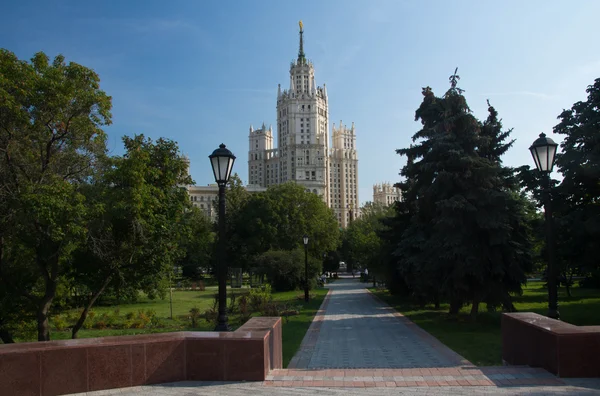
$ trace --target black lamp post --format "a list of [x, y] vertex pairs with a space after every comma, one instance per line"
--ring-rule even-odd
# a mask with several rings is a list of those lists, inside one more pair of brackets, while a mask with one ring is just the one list
[[308, 272], [308, 256], [307, 252], [309, 237], [306, 235], [303, 236], [303, 241], [305, 249], [305, 281], [304, 290], [305, 298], [305, 302], [309, 302], [309, 293]]
[[556, 319], [560, 319], [558, 308], [557, 281], [554, 250], [553, 218], [552, 214], [550, 190], [550, 174], [553, 168], [555, 156], [558, 144], [548, 137], [542, 132], [539, 138], [535, 140], [529, 149], [532, 155], [537, 168], [544, 176], [543, 181], [543, 197], [545, 214], [546, 232], [547, 268], [548, 290], [548, 317]]
[[219, 301], [218, 320], [215, 331], [230, 331], [228, 320], [226, 306], [226, 278], [227, 274], [225, 234], [225, 187], [230, 177], [233, 165], [236, 157], [229, 151], [223, 143], [209, 156], [216, 183], [217, 183], [219, 188], [219, 223], [218, 221], [219, 235], [218, 264], [218, 295]]

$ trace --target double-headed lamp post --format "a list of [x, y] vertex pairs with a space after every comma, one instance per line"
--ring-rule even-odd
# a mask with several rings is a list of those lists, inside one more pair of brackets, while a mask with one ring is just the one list
[[209, 157], [216, 182], [219, 188], [219, 219], [218, 223], [219, 233], [218, 266], [217, 272], [218, 274], [218, 295], [219, 303], [217, 325], [214, 331], [230, 331], [228, 320], [226, 306], [226, 280], [227, 272], [226, 255], [225, 228], [226, 224], [225, 217], [225, 191], [226, 185], [229, 180], [234, 162], [236, 158], [228, 148], [222, 143]]
[[303, 241], [305, 249], [305, 282], [304, 286], [305, 302], [309, 302], [309, 293], [308, 272], [308, 245], [309, 237], [306, 235], [303, 236]]
[[558, 308], [557, 281], [554, 251], [553, 217], [552, 214], [550, 190], [550, 177], [553, 167], [558, 144], [548, 137], [542, 132], [537, 140], [535, 140], [529, 149], [532, 155], [537, 168], [544, 176], [543, 181], [543, 196], [545, 215], [546, 233], [547, 268], [548, 290], [548, 317], [556, 319], [560, 319]]

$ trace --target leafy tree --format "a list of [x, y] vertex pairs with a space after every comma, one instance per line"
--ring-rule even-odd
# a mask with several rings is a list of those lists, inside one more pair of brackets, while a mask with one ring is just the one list
[[[265, 275], [275, 291], [286, 291], [299, 289], [303, 287], [305, 274], [305, 254], [303, 249], [298, 248], [290, 251], [276, 250], [272, 250], [259, 255], [257, 259], [258, 272]], [[308, 261], [309, 287], [314, 288], [316, 284], [316, 277], [322, 270], [320, 261], [314, 258], [310, 257]]]
[[201, 279], [202, 270], [207, 271], [210, 267], [211, 256], [214, 244], [215, 234], [210, 220], [201, 210], [196, 207], [192, 206], [184, 215], [182, 220], [185, 232], [181, 237], [180, 246], [185, 252], [177, 264], [182, 267], [183, 276], [195, 280]]
[[341, 258], [338, 252], [339, 251], [330, 251], [326, 253], [325, 254], [325, 255], [323, 263], [323, 271], [330, 272], [337, 272], [339, 269], [339, 264], [341, 260]]
[[525, 272], [530, 265], [528, 230], [524, 227], [522, 202], [507, 186], [508, 171], [501, 166], [499, 157], [512, 143], [503, 143], [509, 134], [501, 132], [501, 124], [496, 118], [495, 110], [490, 106], [490, 118], [483, 124], [472, 115], [461, 90], [455, 87], [457, 76], [453, 75], [452, 88], [442, 97], [436, 97], [429, 87], [423, 89], [424, 100], [416, 113], [416, 119], [421, 121], [423, 128], [413, 136], [414, 145], [396, 152], [409, 158], [401, 173], [407, 180], [399, 185], [403, 189], [405, 202], [399, 204], [397, 216], [403, 225], [395, 254], [400, 260], [399, 268], [417, 300], [439, 302], [440, 295], [450, 301], [450, 313], [455, 315], [464, 304], [472, 302], [472, 314], [476, 316], [480, 301], [486, 301], [490, 305], [499, 304], [510, 305], [510, 292], [519, 293], [525, 280]]
[[[228, 268], [242, 268], [244, 271], [248, 269], [248, 253], [247, 246], [239, 234], [238, 230], [239, 224], [239, 219], [243, 210], [245, 210], [247, 203], [250, 198], [250, 193], [244, 188], [243, 183], [239, 176], [235, 173], [230, 178], [227, 185], [226, 198], [226, 244]], [[218, 214], [218, 199], [214, 201], [214, 209]], [[218, 244], [214, 243], [213, 249], [218, 249]], [[218, 257], [215, 251], [213, 251], [213, 257]]]
[[234, 217], [231, 232], [235, 232], [235, 240], [239, 245], [236, 251], [238, 258], [231, 258], [231, 263], [242, 258], [248, 262], [252, 262], [257, 256], [270, 250], [281, 250], [288, 251], [303, 247], [303, 235], [307, 234], [309, 238], [309, 254], [316, 259], [322, 260], [323, 253], [335, 250], [338, 243], [339, 229], [333, 213], [326, 205], [319, 196], [305, 191], [302, 187], [293, 183], [284, 184], [270, 187], [266, 192], [251, 195], [241, 211]]
[[37, 53], [29, 63], [19, 60], [12, 52], [0, 50], [0, 198], [3, 214], [0, 225], [1, 252], [0, 277], [5, 286], [2, 301], [14, 302], [13, 297], [25, 298], [36, 307], [38, 341], [50, 340], [48, 319], [59, 281], [68, 272], [73, 254], [85, 241], [87, 234], [86, 226], [88, 214], [81, 189], [95, 163], [106, 155], [106, 136], [101, 127], [111, 123], [111, 99], [99, 87], [99, 77], [95, 72], [75, 63], [66, 63], [62, 55], [57, 56], [51, 64], [44, 53]]
[[382, 254], [383, 244], [381, 236], [385, 226], [383, 220], [388, 217], [393, 213], [393, 208], [381, 205], [377, 205], [372, 203], [367, 203], [361, 210], [361, 217], [351, 222], [347, 228], [342, 234], [342, 255], [344, 262], [351, 263], [353, 267], [369, 268], [369, 275], [382, 279], [385, 273]]
[[90, 232], [86, 245], [77, 252], [72, 277], [89, 290], [89, 297], [78, 321], [72, 329], [72, 337], [75, 338], [97, 298], [108, 288], [114, 290], [129, 289], [135, 292], [141, 290], [152, 296], [164, 290], [164, 275], [171, 271], [175, 263], [184, 256], [185, 251], [179, 244], [184, 234], [189, 235], [189, 222], [184, 222], [184, 214], [191, 209], [187, 192], [183, 186], [192, 184], [185, 162], [180, 154], [176, 143], [161, 138], [155, 142], [141, 135], [123, 138], [126, 151], [125, 156], [112, 159], [113, 164], [92, 189], [98, 190], [89, 198], [97, 208], [96, 215], [88, 225]]

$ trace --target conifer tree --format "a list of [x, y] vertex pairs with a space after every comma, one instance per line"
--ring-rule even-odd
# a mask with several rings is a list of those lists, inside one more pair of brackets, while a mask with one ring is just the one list
[[504, 143], [511, 131], [503, 132], [495, 110], [490, 106], [490, 115], [484, 124], [473, 116], [457, 83], [459, 78], [456, 72], [450, 77], [451, 87], [442, 98], [436, 97], [429, 87], [423, 89], [424, 100], [415, 115], [424, 127], [413, 136], [413, 143], [409, 148], [396, 151], [401, 155], [406, 155], [409, 159], [400, 174], [407, 179], [399, 185], [404, 188], [404, 211], [408, 211], [410, 219], [402, 235], [396, 235], [398, 244], [395, 253], [399, 260], [399, 269], [417, 299], [436, 303], [440, 297], [450, 302], [450, 314], [457, 314], [462, 306], [468, 303], [473, 303], [472, 313], [476, 316], [480, 301], [510, 306], [509, 292], [520, 292], [525, 279], [524, 271], [530, 264], [527, 233], [520, 221], [522, 203], [506, 183], [509, 171], [501, 165], [500, 157], [513, 142]]
[[580, 266], [580, 271], [586, 275], [592, 274], [597, 287], [600, 287], [600, 265], [598, 259], [600, 255], [600, 246], [597, 242], [600, 238], [600, 77], [585, 90], [588, 94], [587, 100], [575, 103], [571, 109], [565, 110], [558, 116], [560, 123], [554, 127], [554, 133], [566, 136], [561, 144], [561, 152], [557, 153], [556, 165], [563, 178], [553, 195], [558, 236], [557, 241], [559, 242], [557, 251], [564, 266]]

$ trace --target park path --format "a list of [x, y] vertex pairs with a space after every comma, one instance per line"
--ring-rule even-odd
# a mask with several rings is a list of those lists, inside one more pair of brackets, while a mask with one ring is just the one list
[[600, 379], [561, 379], [539, 368], [505, 366], [499, 367], [476, 367], [375, 297], [356, 279], [341, 279], [330, 285], [330, 291], [313, 321], [299, 350], [286, 369], [272, 371], [264, 382], [197, 382], [187, 381], [86, 393], [87, 396], [113, 395], [146, 396], [209, 396], [260, 395], [264, 396], [287, 395], [346, 396], [439, 395], [600, 395]]
[[456, 367], [471, 364], [383, 302], [375, 297], [365, 288], [369, 285], [352, 278], [342, 278], [331, 284], [327, 298], [314, 320], [298, 352], [287, 368], [329, 369], [366, 368], [396, 369], [407, 368]]

